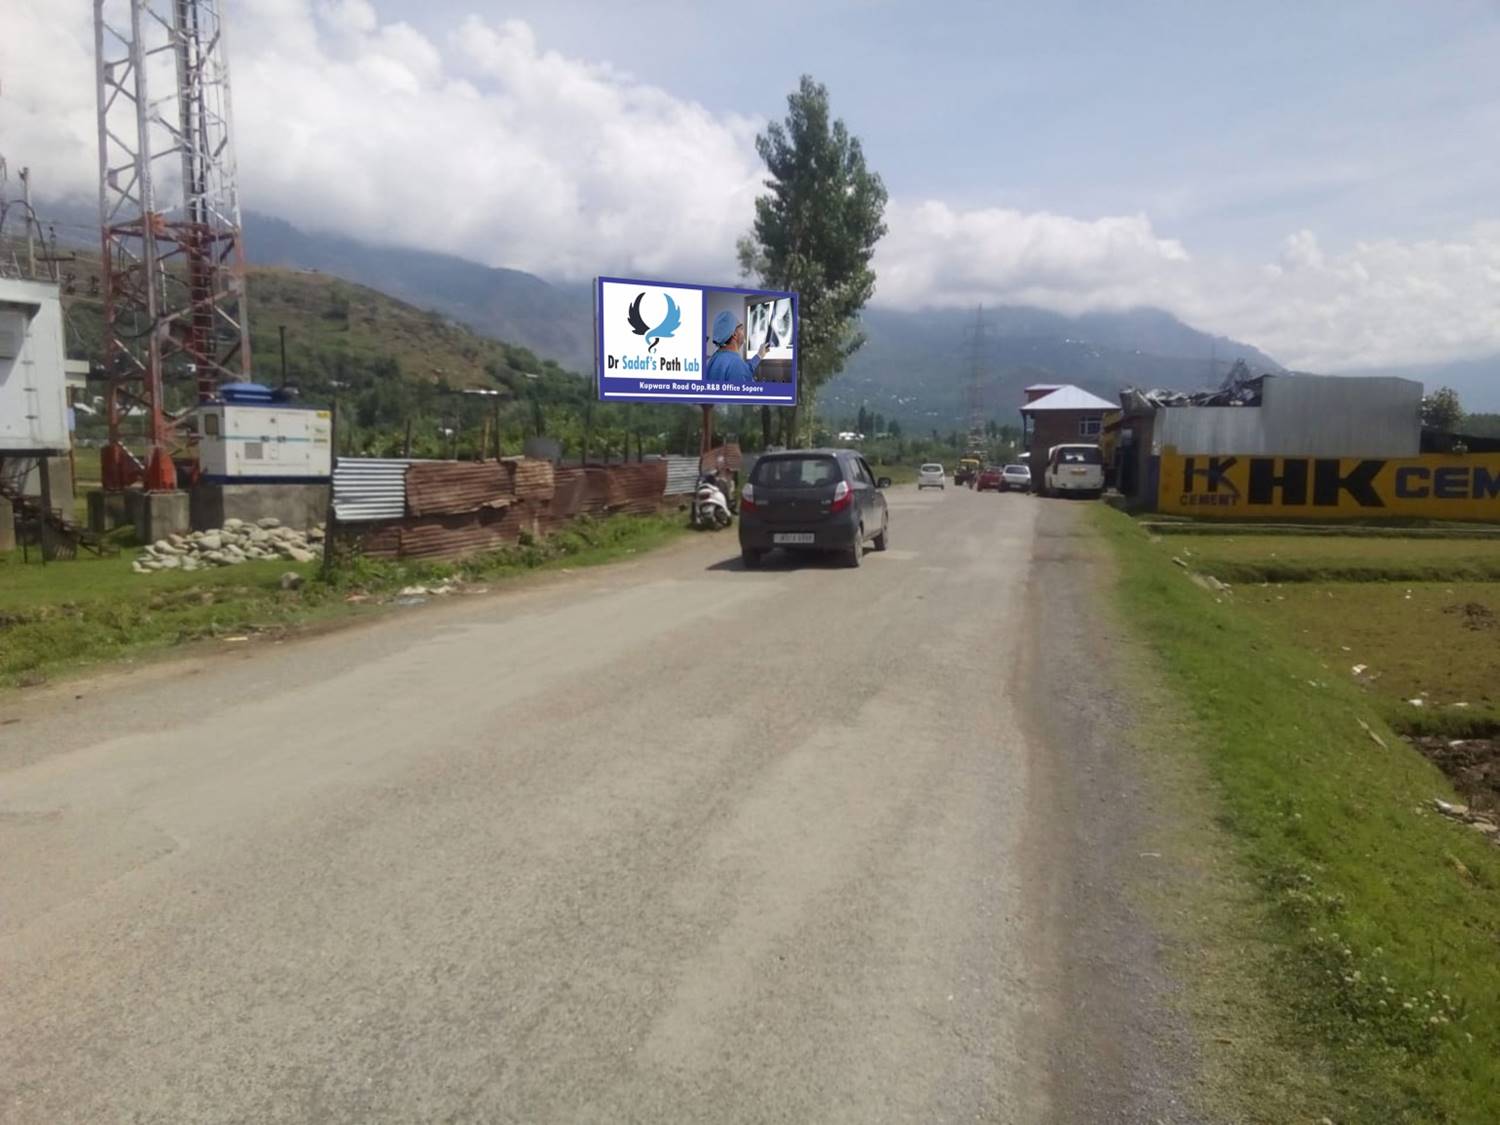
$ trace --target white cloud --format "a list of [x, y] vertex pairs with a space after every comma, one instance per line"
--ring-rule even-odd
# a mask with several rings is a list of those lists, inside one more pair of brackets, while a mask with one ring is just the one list
[[[715, 114], [603, 64], [547, 51], [524, 22], [468, 18], [440, 43], [401, 22], [381, 22], [369, 0], [243, 0], [229, 11], [242, 198], [246, 206], [313, 228], [447, 251], [560, 279], [617, 271], [711, 279], [734, 277], [733, 242], [747, 228], [762, 173], [752, 145], [759, 120]], [[1343, 249], [1324, 248], [1313, 231], [1297, 231], [1259, 262], [1205, 259], [1157, 230], [1145, 214], [1080, 218], [999, 208], [956, 209], [940, 201], [894, 200], [888, 210], [889, 233], [877, 254], [878, 302], [912, 304], [1028, 303], [1067, 312], [1157, 304], [1204, 328], [1252, 342], [1288, 364], [1318, 370], [1441, 360], [1500, 351], [1500, 223], [1481, 223], [1445, 241], [1368, 240]], [[92, 198], [96, 154], [90, 5], [21, 0], [0, 43], [0, 146], [14, 167], [30, 163], [43, 190]]]

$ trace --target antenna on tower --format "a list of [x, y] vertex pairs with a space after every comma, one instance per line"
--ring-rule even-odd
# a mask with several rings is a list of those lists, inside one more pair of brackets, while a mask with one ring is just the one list
[[[150, 492], [176, 488], [176, 471], [171, 457], [174, 430], [163, 392], [168, 380], [194, 377], [199, 402], [211, 398], [221, 381], [249, 378], [250, 360], [242, 232], [232, 140], [230, 83], [221, 0], [95, 0], [105, 364], [109, 439], [101, 455], [103, 488], [116, 491], [139, 479]], [[123, 410], [132, 401], [145, 409], [151, 450], [143, 466], [120, 441]]]

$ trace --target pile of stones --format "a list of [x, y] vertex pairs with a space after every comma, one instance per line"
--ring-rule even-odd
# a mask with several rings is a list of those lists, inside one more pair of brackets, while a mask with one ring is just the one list
[[275, 517], [266, 517], [254, 522], [230, 519], [219, 530], [197, 531], [184, 535], [171, 535], [148, 546], [132, 565], [134, 572], [141, 573], [179, 569], [187, 571], [222, 566], [229, 566], [253, 560], [282, 559], [297, 562], [312, 562], [321, 548], [325, 532], [321, 524], [305, 532], [283, 526]]

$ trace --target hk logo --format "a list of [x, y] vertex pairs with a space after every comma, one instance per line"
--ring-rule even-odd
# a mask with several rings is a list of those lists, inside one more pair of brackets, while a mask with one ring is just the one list
[[647, 322], [642, 316], [641, 309], [646, 293], [641, 291], [630, 306], [627, 319], [634, 333], [648, 340], [648, 352], [654, 351], [660, 339], [672, 337], [681, 324], [681, 314], [680, 310], [670, 295], [663, 294], [666, 302], [666, 311], [660, 322], [653, 328], [648, 328]]

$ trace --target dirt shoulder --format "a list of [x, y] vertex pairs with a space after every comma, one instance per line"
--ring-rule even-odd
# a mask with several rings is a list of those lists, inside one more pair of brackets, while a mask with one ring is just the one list
[[1028, 741], [1039, 749], [1029, 767], [1032, 781], [1026, 872], [1045, 919], [1038, 931], [1037, 963], [1049, 977], [1044, 991], [1054, 999], [1043, 1040], [1055, 1119], [1066, 1122], [1170, 1123], [1204, 1121], [1193, 1094], [1199, 1084], [1199, 1057], [1179, 1001], [1181, 991], [1168, 964], [1168, 939], [1147, 914], [1141, 889], [1171, 876], [1159, 841], [1174, 834], [1178, 803], [1169, 799], [1129, 736], [1136, 706], [1121, 670], [1131, 662], [1131, 645], [1109, 606], [1111, 571], [1107, 549], [1083, 518], [1085, 505], [1039, 500], [1044, 506], [1038, 518], [1024, 637], [1019, 638], [1025, 709], [1033, 726]]

